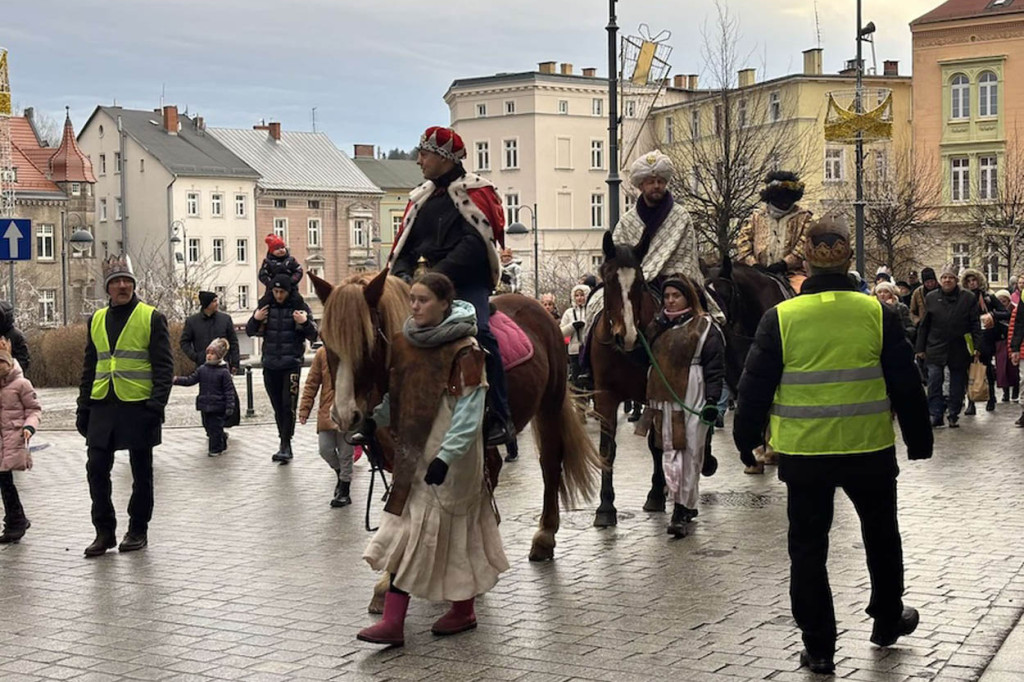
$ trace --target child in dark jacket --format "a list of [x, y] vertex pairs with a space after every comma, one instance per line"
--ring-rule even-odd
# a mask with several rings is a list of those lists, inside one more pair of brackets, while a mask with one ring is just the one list
[[227, 449], [227, 435], [224, 429], [226, 420], [236, 412], [238, 407], [229, 366], [224, 359], [229, 347], [228, 341], [223, 338], [217, 338], [206, 348], [206, 363], [197, 367], [189, 377], [174, 377], [174, 385], [189, 386], [199, 383], [200, 389], [196, 402], [196, 408], [202, 413], [202, 422], [209, 439], [208, 456], [217, 457]]
[[257, 308], [266, 306], [270, 304], [272, 283], [277, 275], [283, 274], [288, 276], [292, 284], [292, 288], [296, 295], [301, 299], [298, 289], [298, 282], [302, 279], [303, 269], [301, 265], [290, 253], [284, 240], [275, 234], [270, 234], [265, 239], [268, 249], [268, 253], [262, 263], [259, 273], [259, 280], [265, 285], [266, 289], [258, 304]]

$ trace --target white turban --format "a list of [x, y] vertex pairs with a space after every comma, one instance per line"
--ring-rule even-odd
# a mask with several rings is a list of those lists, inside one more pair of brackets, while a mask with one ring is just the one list
[[652, 177], [660, 177], [667, 181], [671, 180], [675, 170], [670, 158], [658, 150], [654, 150], [641, 156], [632, 163], [630, 170], [630, 180], [634, 186], [639, 188], [643, 181]]

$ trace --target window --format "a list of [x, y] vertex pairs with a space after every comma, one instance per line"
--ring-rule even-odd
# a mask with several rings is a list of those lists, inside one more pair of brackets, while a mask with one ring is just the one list
[[970, 266], [969, 243], [952, 243], [952, 257], [953, 269], [958, 272]]
[[[307, 286], [307, 295], [315, 295], [315, 286], [312, 277], [306, 276]], [[306, 274], [318, 277], [322, 277], [322, 269], [318, 267], [309, 267]]]
[[951, 93], [951, 118], [955, 120], [968, 119], [970, 116], [970, 104], [969, 95], [970, 87], [969, 80], [965, 74], [957, 74], [952, 78]]
[[101, 198], [99, 204], [99, 220], [102, 222], [106, 222], [108, 218], [107, 209], [107, 198]]
[[1001, 261], [1000, 252], [998, 245], [995, 241], [988, 241], [986, 244], [986, 252], [984, 262], [985, 275], [988, 281], [990, 286], [1000, 280]]
[[239, 285], [237, 288], [237, 300], [239, 310], [244, 310], [249, 308], [249, 285]]
[[769, 117], [771, 122], [776, 122], [780, 120], [782, 115], [781, 110], [781, 100], [779, 91], [775, 91], [769, 94]]
[[986, 117], [990, 116], [993, 117], [998, 115], [998, 87], [996, 74], [990, 71], [984, 71], [979, 78], [979, 116]]
[[476, 159], [476, 171], [490, 171], [489, 141], [479, 141], [475, 143]]
[[287, 234], [288, 218], [274, 218], [273, 227], [273, 233], [287, 242]]
[[984, 200], [996, 200], [998, 193], [998, 174], [997, 169], [998, 161], [996, 156], [984, 156], [979, 159], [980, 180], [979, 185], [979, 199]]
[[699, 110], [695, 109], [691, 112], [691, 121], [690, 125], [691, 131], [691, 137], [695, 138], [699, 137], [700, 131], [700, 114]]
[[951, 158], [951, 200], [954, 202], [965, 202], [970, 200], [969, 169], [969, 159], [965, 157]]
[[81, 184], [77, 182], [72, 182], [70, 186], [72, 196], [81, 196]]
[[674, 144], [674, 118], [670, 115], [665, 118], [665, 140], [667, 144]]
[[198, 263], [201, 255], [200, 246], [201, 246], [201, 242], [200, 238], [188, 237], [187, 254], [187, 262], [191, 264]]
[[352, 246], [361, 247], [366, 247], [366, 238], [367, 220], [360, 218], [352, 220]]
[[225, 240], [222, 238], [214, 238], [212, 241], [212, 259], [214, 263], [219, 264], [224, 263], [225, 257]]
[[234, 200], [235, 206], [235, 217], [240, 218], [244, 218], [246, 215], [246, 194], [235, 194]]
[[596, 193], [591, 195], [591, 228], [604, 228], [604, 194]]
[[99, 154], [99, 172], [101, 176], [106, 174], [107, 171], [106, 166], [106, 154]]
[[114, 152], [115, 168], [115, 174], [121, 173], [122, 169], [122, 161], [120, 152]]
[[105, 259], [109, 257], [109, 245], [108, 241], [102, 241], [103, 257]]
[[604, 255], [595, 255], [591, 254], [591, 267], [596, 270], [600, 269], [604, 262]]
[[399, 232], [401, 228], [403, 216], [401, 212], [395, 212], [391, 214], [392, 234], [392, 240]]
[[747, 113], [747, 99], [741, 99], [738, 104], [738, 119], [739, 127], [744, 128], [749, 124]]
[[873, 152], [875, 163], [875, 181], [880, 184], [886, 183], [888, 179], [889, 161], [888, 154], [883, 150], [876, 150]]
[[236, 259], [238, 263], [248, 263], [248, 240], [245, 238], [240, 238], [236, 240]]
[[321, 220], [318, 218], [309, 218], [307, 225], [307, 239], [309, 248], [322, 248], [322, 233]]
[[558, 113], [561, 115], [568, 115], [569, 111], [569, 104], [568, 100], [558, 100]]
[[519, 221], [520, 198], [518, 193], [510, 193], [505, 195], [506, 221], [506, 225], [510, 225]]
[[624, 102], [623, 112], [625, 117], [630, 118], [636, 118], [636, 100], [629, 99]]
[[282, 209], [287, 208], [287, 199], [274, 199], [274, 208]]
[[55, 257], [54, 226], [49, 224], [38, 224], [36, 232], [37, 246], [36, 251], [38, 260], [52, 261]]
[[844, 180], [844, 150], [840, 148], [826, 148], [825, 155], [824, 182], [838, 182]]
[[321, 209], [321, 204], [320, 200], [308, 200], [307, 205], [308, 209], [317, 210]]
[[211, 215], [214, 217], [223, 217], [223, 195], [219, 193], [213, 193], [211, 196]]
[[508, 139], [503, 141], [504, 149], [504, 169], [518, 169], [518, 140], [514, 139]]
[[213, 287], [213, 290], [219, 300], [222, 307], [227, 307], [227, 287], [218, 285]]
[[516, 104], [514, 100], [508, 100], [504, 102], [504, 110], [506, 115], [516, 114]]
[[715, 134], [721, 136], [723, 124], [723, 108], [721, 104], [715, 104], [713, 112]]
[[592, 115], [597, 116], [603, 116], [603, 99], [599, 98], [592, 98]]
[[39, 312], [40, 322], [44, 324], [56, 324], [56, 289], [40, 289], [38, 301], [39, 303]]
[[145, 169], [144, 159], [140, 159], [139, 162], [139, 171], [140, 173], [144, 173]]
[[476, 105], [476, 113], [477, 117], [487, 117], [487, 107], [486, 103], [480, 103]]
[[591, 154], [590, 165], [591, 169], [603, 169], [604, 165], [604, 140], [592, 140], [591, 145]]
[[193, 217], [199, 217], [199, 192], [188, 192], [186, 196], [186, 211], [188, 216]]
[[121, 197], [115, 197], [115, 219], [120, 221], [123, 217], [123, 205]]

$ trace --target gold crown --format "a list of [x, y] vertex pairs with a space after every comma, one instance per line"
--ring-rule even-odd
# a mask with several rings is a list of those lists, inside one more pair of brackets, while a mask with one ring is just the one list
[[851, 260], [852, 251], [848, 241], [838, 238], [831, 246], [823, 242], [813, 245], [808, 243], [805, 248], [805, 258], [812, 266], [823, 267], [835, 267], [847, 264]]

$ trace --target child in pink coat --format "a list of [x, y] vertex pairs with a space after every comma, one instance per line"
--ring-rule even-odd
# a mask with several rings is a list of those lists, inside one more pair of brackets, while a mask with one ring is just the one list
[[31, 524], [25, 515], [13, 477], [13, 471], [23, 471], [33, 467], [28, 443], [39, 426], [42, 410], [33, 386], [24, 376], [18, 362], [12, 358], [9, 341], [0, 338], [0, 493], [4, 508], [4, 525], [0, 540], [2, 544], [19, 542]]

